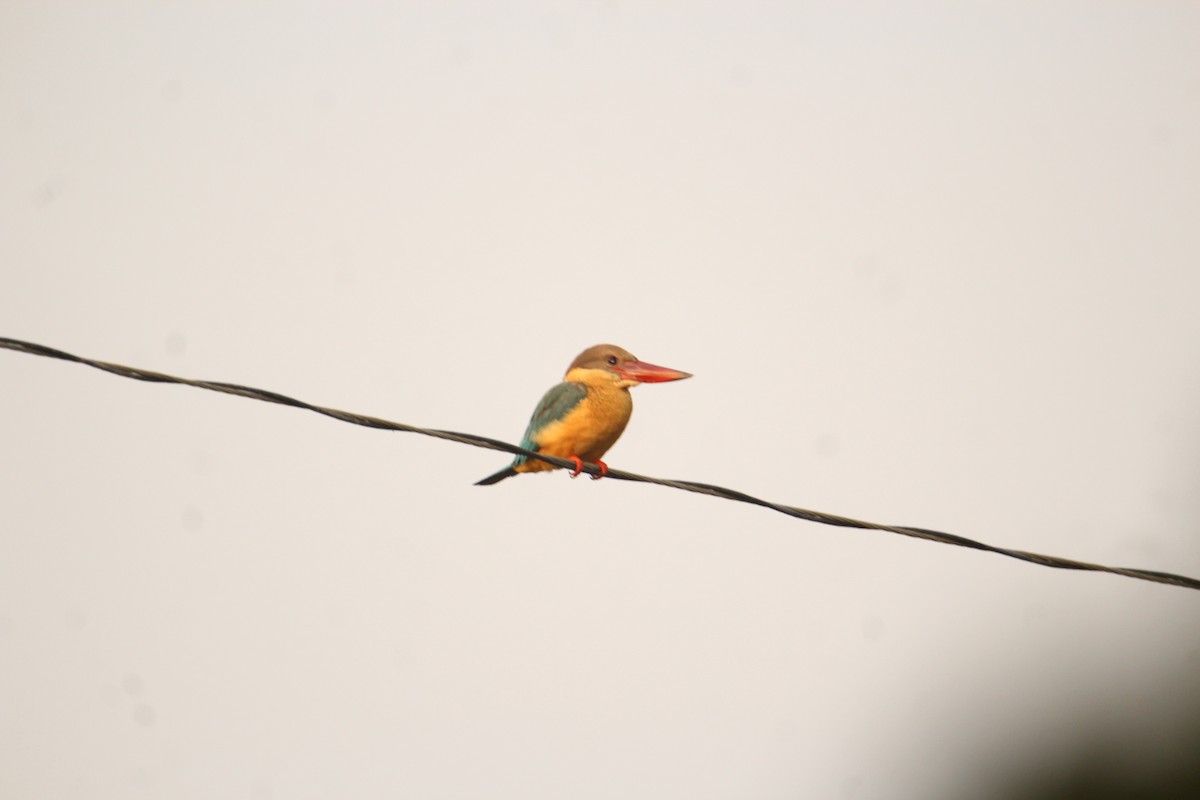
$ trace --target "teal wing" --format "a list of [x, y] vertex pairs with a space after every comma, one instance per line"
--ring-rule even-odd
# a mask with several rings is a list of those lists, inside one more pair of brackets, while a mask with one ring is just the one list
[[[587, 396], [586, 385], [574, 382], [563, 382], [550, 389], [543, 397], [534, 411], [520, 446], [526, 449], [537, 450], [537, 434], [548, 425], [565, 417]], [[519, 454], [513, 462], [514, 466], [524, 463], [528, 458]]]

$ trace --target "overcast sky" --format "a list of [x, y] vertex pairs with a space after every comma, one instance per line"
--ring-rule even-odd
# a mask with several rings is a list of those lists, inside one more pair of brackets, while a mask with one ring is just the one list
[[[0, 3], [0, 333], [96, 358], [192, 377], [248, 384], [368, 415], [517, 441], [536, 402], [585, 346], [608, 341], [696, 378], [635, 389], [635, 417], [607, 463], [629, 471], [708, 482], [831, 513], [948, 530], [1006, 547], [1200, 576], [1200, 6], [1187, 3], [98, 3]], [[74, 365], [0, 350], [0, 795], [17, 798], [838, 798], [896, 800], [984, 796], [986, 778], [1008, 765], [1053, 762], [1083, 730], [1109, 726], [1116, 751], [1133, 760], [1169, 753], [1181, 698], [1200, 693], [1200, 595], [1184, 589], [1046, 568], [881, 533], [840, 530], [659, 487], [535, 474], [478, 489], [506, 456], [408, 434], [365, 430], [295, 410], [184, 388], [139, 383]]]

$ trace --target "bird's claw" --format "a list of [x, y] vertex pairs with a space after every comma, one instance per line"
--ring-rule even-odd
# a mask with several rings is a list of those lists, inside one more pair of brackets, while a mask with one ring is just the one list
[[[575, 463], [575, 468], [570, 474], [570, 478], [577, 478], [582, 472], [584, 463], [580, 457], [576, 456], [569, 456], [569, 459]], [[600, 470], [600, 474], [591, 476], [593, 480], [597, 480], [605, 476], [608, 471], [608, 467], [603, 461], [597, 460], [596, 463]]]

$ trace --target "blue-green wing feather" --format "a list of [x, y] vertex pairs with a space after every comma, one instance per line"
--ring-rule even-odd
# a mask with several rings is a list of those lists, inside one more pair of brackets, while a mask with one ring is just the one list
[[[565, 417], [587, 396], [586, 385], [574, 382], [563, 382], [550, 389], [540, 401], [533, 414], [520, 445], [524, 449], [538, 450], [537, 434], [548, 425]], [[524, 463], [528, 458], [519, 454], [513, 462], [514, 466]]]

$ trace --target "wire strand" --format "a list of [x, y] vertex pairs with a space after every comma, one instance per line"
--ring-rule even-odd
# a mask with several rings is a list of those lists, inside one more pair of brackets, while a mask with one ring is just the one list
[[[652, 484], [758, 506], [797, 518], [831, 526], [882, 531], [923, 540], [984, 551], [1052, 568], [1109, 573], [1130, 578], [1200, 590], [1200, 580], [1182, 575], [1143, 569], [1114, 567], [995, 546], [961, 536], [918, 527], [878, 524], [767, 501], [739, 491], [699, 482], [664, 479], [608, 468], [606, 478]], [[376, 429], [409, 432], [483, 448], [517, 454], [543, 461], [562, 468], [575, 468], [575, 462], [522, 448], [505, 442], [477, 435], [443, 430], [421, 428], [374, 417], [311, 404], [278, 393], [230, 383], [187, 379], [156, 372], [82, 357], [42, 345], [0, 337], [0, 348], [82, 364], [123, 377], [149, 382], [178, 384], [307, 410], [345, 422]], [[582, 470], [592, 476], [600, 476], [600, 467], [589, 463]]]

